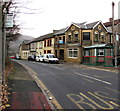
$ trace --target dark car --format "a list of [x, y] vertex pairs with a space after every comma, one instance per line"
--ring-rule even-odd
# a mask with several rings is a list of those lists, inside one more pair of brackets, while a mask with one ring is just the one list
[[[120, 56], [115, 57], [118, 59], [117, 60], [117, 66], [120, 65]], [[113, 64], [115, 67], [115, 58], [114, 56], [113, 59]]]
[[36, 60], [36, 56], [34, 55], [29, 55], [28, 57], [28, 61], [35, 61]]

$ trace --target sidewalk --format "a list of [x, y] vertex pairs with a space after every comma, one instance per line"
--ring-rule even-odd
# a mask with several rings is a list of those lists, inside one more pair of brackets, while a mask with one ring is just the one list
[[68, 62], [60, 61], [61, 64], [73, 65], [74, 66], [87, 68], [99, 70], [107, 71], [111, 72], [120, 73], [120, 65], [118, 66], [116, 67], [118, 68], [114, 67], [109, 67], [99, 66], [85, 65], [78, 63], [74, 63]]
[[52, 111], [50, 105], [49, 105], [47, 100], [41, 89], [39, 88], [33, 79], [25, 68], [21, 65], [16, 62], [12, 61], [12, 63], [14, 67], [14, 71], [10, 74], [9, 79], [9, 88], [11, 89], [10, 91], [11, 95], [10, 93], [10, 98], [9, 102], [10, 106], [8, 109], [5, 110], [9, 111], [12, 110], [10, 111], [16, 110], [21, 111], [25, 110], [32, 111], [30, 110], [35, 111], [37, 110], [42, 111]]

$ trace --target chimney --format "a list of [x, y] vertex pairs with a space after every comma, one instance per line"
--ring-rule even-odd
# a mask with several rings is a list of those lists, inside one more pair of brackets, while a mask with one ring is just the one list
[[111, 18], [109, 18], [109, 22], [112, 22], [113, 19]]
[[60, 30], [53, 30], [53, 33], [55, 33], [59, 31]]

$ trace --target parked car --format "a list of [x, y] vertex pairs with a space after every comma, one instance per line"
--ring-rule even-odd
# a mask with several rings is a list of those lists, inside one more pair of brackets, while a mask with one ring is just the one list
[[[120, 56], [117, 56], [117, 66], [120, 65]], [[113, 64], [115, 67], [115, 57], [113, 57]]]
[[40, 55], [36, 56], [36, 61], [44, 62], [43, 61], [43, 55]]
[[59, 63], [58, 57], [57, 59], [54, 54], [44, 54], [43, 56], [43, 60], [44, 62], [55, 63]]
[[11, 59], [15, 59], [15, 56], [10, 56]]
[[34, 55], [29, 55], [28, 57], [28, 61], [35, 61], [36, 60], [36, 56]]
[[20, 60], [21, 60], [21, 57], [17, 55], [16, 54], [15, 59]]

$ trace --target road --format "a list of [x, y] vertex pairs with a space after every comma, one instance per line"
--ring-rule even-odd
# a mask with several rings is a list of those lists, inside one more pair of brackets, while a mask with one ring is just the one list
[[36, 62], [32, 61], [28, 61], [20, 60], [19, 62], [27, 66], [33, 70], [37, 73], [39, 78], [42, 82], [54, 96], [59, 103], [62, 107], [64, 109], [82, 109], [85, 111], [85, 109], [117, 109], [120, 107], [118, 97], [120, 93], [118, 90], [118, 73], [110, 72], [101, 70], [93, 69], [82, 67], [76, 65], [66, 64], [53, 64]]

